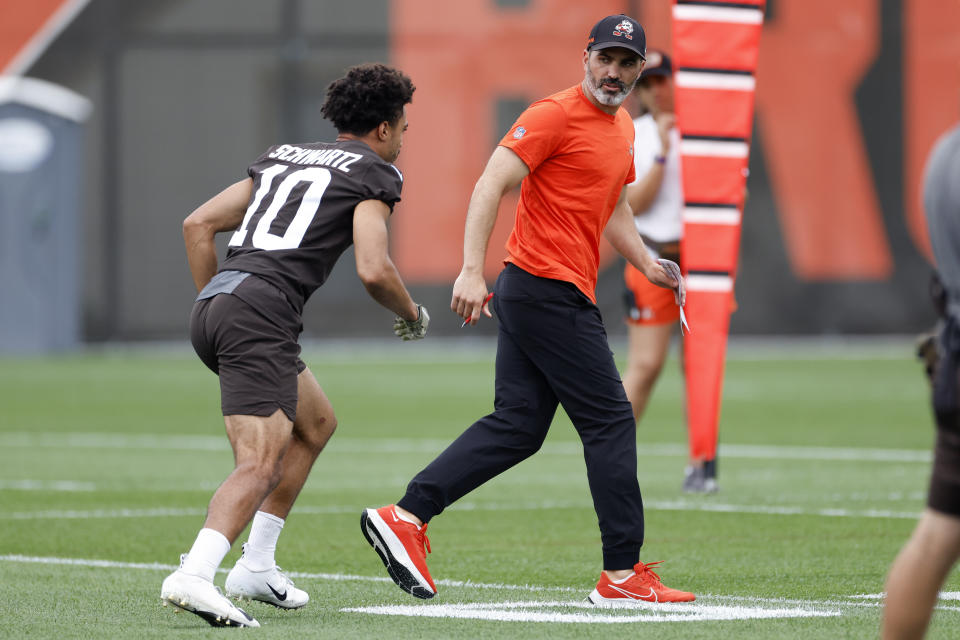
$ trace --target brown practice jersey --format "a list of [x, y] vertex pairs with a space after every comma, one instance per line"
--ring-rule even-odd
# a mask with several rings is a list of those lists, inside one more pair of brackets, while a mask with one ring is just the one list
[[248, 174], [254, 180], [252, 196], [242, 223], [229, 242], [227, 256], [219, 269], [253, 273], [281, 289], [299, 313], [311, 294], [326, 280], [339, 257], [353, 243], [353, 213], [357, 204], [366, 200], [381, 200], [392, 209], [401, 196], [402, 174], [395, 166], [385, 161], [363, 142], [352, 140], [329, 143], [286, 144], [271, 147], [249, 167]]

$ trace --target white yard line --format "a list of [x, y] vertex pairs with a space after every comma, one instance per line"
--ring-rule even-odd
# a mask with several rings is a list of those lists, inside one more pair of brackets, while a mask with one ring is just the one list
[[[211, 492], [217, 489], [223, 481], [205, 481], [165, 483], [152, 482], [148, 484], [132, 485], [121, 480], [94, 482], [83, 480], [43, 480], [18, 478], [14, 479], [0, 479], [0, 491], [44, 492], [48, 493], [107, 492], [140, 493]], [[816, 496], [819, 504], [841, 503], [921, 503], [927, 498], [927, 491], [896, 491], [887, 493], [860, 491], [849, 493], [838, 493]], [[468, 510], [485, 509], [510, 510], [529, 508], [577, 508], [590, 505], [585, 501], [573, 503], [569, 501], [543, 502], [530, 506], [525, 504], [482, 506], [465, 501], [453, 507]], [[323, 488], [327, 493], [333, 486], [344, 489], [371, 488], [386, 486], [403, 485], [409, 478], [399, 475], [390, 479], [365, 482], [332, 482], [328, 479], [323, 479]], [[311, 507], [309, 513], [336, 513], [349, 510], [353, 507]], [[677, 501], [648, 501], [649, 505], [657, 505], [664, 510], [676, 510]], [[536, 478], [544, 481], [544, 485], [557, 486], [557, 481], [552, 481], [553, 476], [538, 474]], [[768, 507], [796, 511], [791, 507], [767, 504]], [[684, 509], [689, 504], [680, 499], [679, 504]], [[727, 510], [726, 506], [719, 504], [718, 510]], [[715, 502], [715, 497], [709, 497], [710, 502]], [[909, 511], [909, 517], [917, 515]], [[308, 485], [307, 491], [315, 487]], [[703, 510], [710, 510], [704, 505]]]
[[16, 448], [39, 448], [72, 449], [83, 448], [106, 449], [186, 450], [191, 451], [230, 451], [229, 444], [225, 436], [171, 435], [142, 434], [134, 435], [119, 433], [88, 433], [78, 432], [56, 433], [12, 432], [0, 433], [0, 446], [5, 449]]
[[170, 565], [159, 563], [135, 563], [106, 560], [70, 558], [26, 556], [17, 554], [0, 555], [0, 562], [5, 562], [29, 564], [64, 565], [99, 568], [110, 568], [144, 570], [158, 570], [171, 571], [176, 569], [178, 565]]
[[[106, 568], [172, 571], [176, 569], [178, 565], [157, 563], [134, 563], [106, 560], [28, 556], [18, 554], [0, 555], [0, 562], [31, 564], [60, 565]], [[555, 593], [585, 593], [584, 588], [502, 584], [440, 579], [435, 581], [438, 586], [472, 588], [490, 590], [510, 590]], [[389, 577], [285, 571], [291, 578], [333, 581], [381, 582], [392, 583]], [[229, 569], [221, 568], [218, 573], [226, 573]]]
[[758, 607], [715, 605], [706, 605], [695, 602], [684, 604], [666, 604], [641, 603], [631, 604], [629, 608], [598, 608], [590, 605], [590, 612], [569, 612], [582, 606], [576, 602], [558, 602], [542, 603], [534, 601], [513, 603], [484, 603], [376, 606], [339, 609], [344, 612], [397, 616], [468, 619], [511, 622], [618, 624], [641, 622], [685, 622], [810, 617], [834, 617], [842, 615], [842, 611], [795, 607], [779, 609]]
[[[135, 449], [189, 451], [230, 451], [225, 436], [100, 433], [66, 433], [0, 432], [0, 449], [25, 448], [58, 448]], [[755, 459], [927, 463], [932, 459], [930, 450], [828, 447], [720, 444], [719, 457]], [[360, 438], [336, 437], [330, 442], [329, 451], [337, 453], [438, 453], [450, 443], [444, 439], [400, 438]], [[641, 441], [638, 445], [638, 456], [687, 456], [687, 445], [682, 443], [645, 444]], [[545, 443], [540, 455], [569, 455], [582, 456], [582, 446], [575, 442]]]
[[708, 502], [694, 503], [681, 500], [673, 501], [648, 501], [644, 500], [644, 507], [653, 510], [678, 511], [695, 511], [768, 515], [795, 515], [848, 518], [883, 518], [917, 520], [921, 515], [919, 511], [897, 511], [877, 509], [861, 509], [815, 508], [784, 505], [780, 506], [766, 505], [739, 505]]
[[[222, 484], [222, 479], [217, 481], [210, 480], [189, 482], [185, 481], [164, 483], [152, 482], [148, 484], [135, 485], [128, 482], [126, 478], [103, 482], [95, 482], [83, 480], [43, 480], [18, 478], [14, 479], [0, 479], [0, 491], [71, 492], [116, 492], [159, 493], [208, 491], [212, 492]], [[403, 482], [405, 478], [397, 481]]]
[[81, 510], [48, 510], [4, 513], [0, 513], [0, 520], [37, 520], [110, 519], [139, 518], [202, 516], [206, 513], [206, 508], [153, 508], [151, 509], [103, 509]]
[[64, 480], [47, 480], [47, 481], [27, 479], [7, 480], [0, 479], [0, 491], [8, 490], [29, 491], [68, 492], [90, 492], [97, 491], [97, 485], [92, 482]]
[[[649, 510], [769, 515], [789, 515], [852, 518], [883, 518], [916, 520], [921, 516], [919, 512], [870, 509], [845, 509], [766, 505], [749, 505], [679, 500], [646, 500], [643, 506]], [[0, 513], [0, 520], [95, 519], [109, 519], [169, 517], [195, 517], [205, 514], [205, 508], [174, 508], [160, 507], [145, 509], [43, 510]], [[525, 511], [591, 508], [591, 501], [586, 500], [497, 503], [462, 502], [451, 505], [448, 510], [488, 512], [509, 511]], [[354, 505], [331, 505], [327, 506], [296, 506], [293, 512], [298, 515], [325, 515], [358, 514], [362, 509]]]
[[[849, 609], [879, 607], [882, 594], [863, 594], [828, 600], [811, 600], [701, 594], [695, 603], [661, 604], [645, 603], [619, 607], [596, 607], [581, 600], [569, 601], [536, 601], [439, 604], [345, 608], [340, 611], [384, 615], [569, 623], [606, 623], [690, 621], [839, 616]], [[30, 556], [12, 554], [0, 556], [0, 562], [97, 568], [168, 572], [176, 569], [177, 565], [158, 563], [137, 563], [92, 559]], [[489, 583], [440, 579], [435, 581], [440, 587], [550, 594], [585, 594], [589, 589], [589, 585], [575, 587]], [[287, 572], [292, 578], [299, 579], [342, 582], [391, 583], [388, 577], [331, 573]], [[960, 599], [959, 592], [942, 592], [940, 601], [954, 601]], [[960, 607], [939, 605], [939, 610], [960, 611]], [[228, 569], [220, 568], [219, 573], [226, 573]]]
[[[496, 336], [462, 336], [448, 337], [432, 336], [414, 349], [394, 338], [334, 339], [303, 338], [303, 360], [322, 362], [324, 367], [349, 366], [364, 366], [369, 362], [380, 363], [385, 361], [424, 362], [457, 362], [487, 364], [493, 368], [497, 341]], [[913, 362], [915, 334], [888, 334], [882, 335], [789, 336], [785, 335], [731, 335], [727, 342], [726, 361], [787, 360], [895, 360]], [[87, 345], [81, 354], [104, 358], [150, 357], [197, 360], [188, 340], [168, 340], [164, 341], [115, 342]], [[626, 336], [612, 335], [610, 339], [611, 350], [620, 355], [627, 352]]]
[[[849, 596], [852, 599], [857, 599], [871, 601], [882, 601], [886, 594], [882, 591], [881, 593], [871, 594], [860, 594]], [[942, 601], [956, 601], [960, 600], [960, 592], [954, 591], [941, 591], [938, 598]]]

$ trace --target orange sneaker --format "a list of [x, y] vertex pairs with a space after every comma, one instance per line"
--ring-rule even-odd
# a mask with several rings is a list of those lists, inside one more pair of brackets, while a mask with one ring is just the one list
[[593, 604], [625, 603], [633, 601], [660, 602], [687, 602], [696, 600], [694, 594], [666, 587], [661, 581], [659, 575], [650, 568], [658, 565], [663, 561], [658, 561], [647, 564], [639, 562], [634, 566], [634, 573], [621, 581], [612, 582], [604, 571], [593, 592], [586, 599]]
[[426, 565], [425, 552], [430, 552], [429, 542], [426, 536], [427, 525], [418, 526], [397, 516], [393, 504], [377, 509], [364, 509], [361, 518], [361, 529], [368, 542], [379, 555], [390, 576], [399, 587], [416, 597], [424, 599], [432, 598], [437, 592]]

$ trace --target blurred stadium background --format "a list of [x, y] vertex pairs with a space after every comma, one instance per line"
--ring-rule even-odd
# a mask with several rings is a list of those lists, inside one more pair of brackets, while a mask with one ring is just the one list
[[[210, 493], [233, 465], [219, 412], [216, 378], [196, 362], [186, 338], [193, 291], [182, 242], [181, 221], [195, 206], [244, 175], [247, 165], [272, 143], [333, 138], [334, 130], [318, 113], [327, 85], [355, 63], [383, 60], [407, 71], [417, 86], [401, 160], [407, 183], [392, 224], [392, 252], [415, 297], [434, 311], [430, 341], [402, 345], [390, 334], [390, 315], [365, 295], [348, 252], [304, 313], [306, 335], [305, 357], [334, 402], [342, 427], [312, 474], [283, 538], [283, 563], [315, 600], [301, 615], [255, 609], [269, 637], [610, 637], [607, 625], [479, 622], [411, 616], [363, 616], [349, 606], [407, 603], [357, 533], [359, 508], [395, 500], [404, 483], [464, 426], [490, 408], [495, 323], [483, 322], [467, 332], [446, 308], [460, 263], [465, 204], [492, 147], [527, 103], [581, 80], [580, 57], [590, 26], [601, 16], [625, 11], [645, 24], [649, 46], [671, 50], [671, 0], [0, 0], [0, 616], [14, 637], [196, 637], [199, 620], [174, 621], [155, 603], [160, 582], [201, 520]], [[639, 430], [639, 472], [650, 528], [644, 560], [669, 559], [668, 579], [699, 594], [686, 625], [632, 625], [631, 638], [876, 638], [885, 573], [923, 507], [934, 435], [922, 367], [912, 360], [910, 335], [929, 329], [935, 319], [927, 294], [931, 265], [918, 188], [932, 142], [960, 117], [960, 0], [768, 0], [760, 48], [750, 166], [724, 403], [722, 494], [681, 497], [680, 472], [686, 459], [684, 389], [673, 358]], [[597, 533], [574, 430], [560, 414], [543, 451], [457, 504], [431, 532], [433, 574], [444, 580], [444, 601], [505, 604], [522, 597], [539, 610], [576, 597], [595, 579]], [[606, 248], [598, 289], [599, 302], [622, 365], [621, 261]], [[960, 573], [947, 583], [930, 638], [956, 638]], [[488, 276], [496, 274], [515, 199], [507, 198], [490, 247]], [[572, 599], [562, 611], [583, 613]]]
[[[0, 0], [1, 66], [6, 81], [21, 75], [62, 86], [93, 107], [74, 132], [61, 133], [44, 113], [37, 118], [70, 145], [31, 169], [0, 163], [0, 227], [2, 242], [3, 343], [9, 352], [47, 346], [29, 312], [49, 308], [63, 321], [75, 312], [79, 342], [185, 339], [193, 289], [182, 246], [180, 222], [196, 205], [244, 174], [247, 164], [272, 143], [333, 138], [333, 128], [318, 114], [326, 86], [352, 64], [383, 60], [405, 69], [418, 87], [409, 115], [411, 126], [398, 164], [406, 175], [404, 199], [394, 216], [392, 250], [417, 299], [438, 310], [432, 330], [439, 336], [460, 331], [456, 317], [443, 313], [460, 261], [465, 208], [472, 186], [496, 141], [527, 103], [581, 79], [579, 55], [596, 16], [625, 11], [645, 24], [649, 46], [671, 50], [670, 3], [665, 0], [465, 0], [152, 0]], [[946, 0], [853, 0], [846, 2], [768, 0], [757, 81], [757, 102], [736, 295], [739, 305], [730, 325], [732, 335], [909, 334], [928, 328], [934, 321], [927, 294], [930, 267], [918, 187], [926, 154], [936, 137], [960, 116], [960, 3]], [[307, 308], [306, 337], [384, 336], [390, 321], [359, 287], [349, 253]], [[621, 335], [621, 262], [607, 251], [597, 293], [612, 336]], [[494, 276], [511, 214], [506, 203], [491, 245], [489, 271]], [[75, 292], [53, 288], [59, 269]], [[0, 122], [15, 108], [8, 95], [0, 105]], [[45, 308], [42, 296], [55, 297], [61, 306]]]

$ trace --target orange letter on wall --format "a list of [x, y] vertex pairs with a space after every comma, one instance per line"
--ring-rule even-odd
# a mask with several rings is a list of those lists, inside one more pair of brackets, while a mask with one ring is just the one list
[[27, 2], [20, 0], [0, 0], [0, 74], [21, 75], [43, 52], [54, 38], [60, 33], [87, 4], [90, 0], [31, 0]]
[[762, 145], [776, 197], [789, 256], [795, 273], [806, 280], [886, 280], [893, 266], [871, 172], [853, 100], [858, 83], [877, 55], [879, 0], [805, 0], [801, 2], [778, 2], [773, 20], [765, 25], [761, 37], [756, 98]]
[[960, 6], [960, 2], [934, 3], [913, 1], [905, 3], [903, 84], [904, 94], [905, 209], [908, 227], [915, 243], [928, 258], [933, 260], [922, 205], [922, 178], [926, 160], [934, 141], [960, 118]]
[[[393, 36], [391, 62], [410, 76], [417, 88], [413, 103], [407, 108], [410, 126], [398, 164], [407, 179], [392, 231], [392, 252], [405, 277], [415, 282], [451, 283], [461, 268], [465, 214], [472, 190], [499, 138], [507, 132], [496, 130], [495, 113], [497, 97], [520, 98], [527, 104], [578, 83], [583, 77], [581, 55], [593, 24], [603, 16], [624, 11], [624, 3], [604, 0], [587, 3], [577, 0], [531, 1], [527, 8], [497, 8], [495, 2], [453, 2], [446, 0], [393, 0], [390, 6]], [[506, 237], [513, 224], [516, 196], [504, 199], [488, 251], [486, 274], [491, 277], [501, 269]]]

